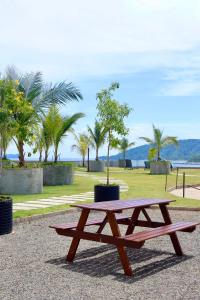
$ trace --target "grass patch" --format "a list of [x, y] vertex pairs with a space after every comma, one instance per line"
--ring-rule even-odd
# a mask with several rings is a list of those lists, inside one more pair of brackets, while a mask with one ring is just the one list
[[[173, 206], [190, 207], [200, 207], [200, 200], [196, 200], [176, 197], [168, 192], [165, 192], [165, 175], [150, 175], [148, 170], [139, 169], [127, 170], [120, 168], [111, 168], [110, 173], [111, 178], [123, 180], [129, 187], [129, 191], [121, 193], [121, 199], [146, 198], [158, 198], [176, 200], [176, 202], [172, 203]], [[36, 200], [44, 198], [48, 198], [56, 196], [71, 195], [77, 194], [94, 190], [94, 185], [99, 183], [97, 179], [93, 180], [92, 176], [77, 176], [76, 174], [74, 184], [71, 185], [44, 187], [43, 193], [34, 195], [19, 195], [13, 196], [14, 202], [24, 202], [32, 200]], [[14, 213], [14, 218], [21, 217], [30, 216], [34, 214], [41, 214], [69, 209], [69, 205], [57, 205], [59, 206], [27, 211], [18, 211]], [[183, 172], [186, 172], [186, 184], [200, 184], [200, 170], [192, 170], [184, 169], [179, 171], [180, 175], [178, 184], [182, 184], [182, 176]], [[175, 171], [168, 176], [168, 187], [172, 187], [175, 186], [176, 180], [176, 173]], [[97, 173], [88, 173], [97, 177], [106, 177], [106, 172]], [[85, 169], [79, 167], [78, 171], [87, 174]]]

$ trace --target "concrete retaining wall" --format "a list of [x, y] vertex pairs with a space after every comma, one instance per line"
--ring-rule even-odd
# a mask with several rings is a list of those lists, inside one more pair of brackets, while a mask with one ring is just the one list
[[105, 165], [104, 161], [100, 161], [99, 159], [99, 161], [93, 160], [94, 161], [89, 161], [89, 171], [94, 172], [104, 172], [104, 169]]
[[61, 166], [57, 165], [59, 166], [48, 166], [44, 167], [43, 172], [43, 184], [47, 186], [66, 185], [72, 184], [73, 183], [74, 171], [73, 166]]
[[154, 175], [165, 174], [170, 174], [171, 169], [170, 167], [171, 165], [169, 161], [154, 161], [156, 162], [151, 162], [150, 165], [150, 174]]
[[12, 195], [21, 194], [34, 194], [41, 193], [43, 189], [43, 169], [41, 168], [37, 168], [29, 169], [31, 168], [24, 169], [26, 168], [17, 169], [14, 168], [10, 169], [3, 169], [2, 172], [2, 176], [0, 176], [0, 194], [8, 194]]

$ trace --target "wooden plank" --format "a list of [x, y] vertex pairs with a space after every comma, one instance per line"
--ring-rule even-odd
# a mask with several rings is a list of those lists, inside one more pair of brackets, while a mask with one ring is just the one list
[[120, 246], [124, 246], [132, 248], [140, 248], [143, 246], [144, 242], [136, 242], [129, 240], [108, 235], [103, 234], [95, 233], [84, 231], [79, 231], [72, 229], [56, 229], [56, 232], [60, 235], [66, 236], [69, 237], [78, 237], [81, 239], [98, 242], [103, 243], [116, 245]]
[[152, 221], [150, 226], [148, 221], [141, 220], [137, 220], [135, 223], [136, 226], [145, 227], [149, 227], [154, 228], [159, 227], [165, 225], [165, 224], [164, 222], [160, 222]]
[[147, 207], [152, 205], [165, 204], [170, 204], [168, 203], [173, 202], [176, 200], [162, 199], [133, 199], [129, 200], [124, 200], [106, 201], [94, 203], [84, 204], [73, 204], [70, 206], [82, 208], [87, 208], [92, 210], [103, 211], [107, 211], [118, 212], [122, 210], [134, 208], [139, 207]]
[[180, 231], [188, 229], [194, 228], [200, 223], [190, 222], [180, 222], [172, 224], [161, 226], [162, 227], [153, 228], [142, 232], [138, 232], [124, 237], [126, 239], [138, 242], [142, 242], [143, 241], [161, 236], [172, 233], [177, 232], [175, 231]]

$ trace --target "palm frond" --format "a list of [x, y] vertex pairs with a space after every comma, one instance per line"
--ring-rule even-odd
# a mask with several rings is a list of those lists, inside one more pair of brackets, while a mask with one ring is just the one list
[[21, 76], [19, 72], [15, 66], [13, 65], [9, 66], [8, 65], [5, 71], [6, 77], [8, 80], [19, 80], [19, 79]]
[[54, 85], [51, 84], [44, 90], [43, 95], [40, 101], [43, 108], [44, 107], [48, 107], [49, 105], [56, 104], [66, 104], [67, 102], [74, 101], [78, 101], [81, 99], [83, 99], [82, 95], [79, 89], [72, 84], [72, 82], [68, 83], [67, 83], [63, 81]]
[[147, 137], [139, 137], [139, 139], [141, 139], [150, 144], [154, 144], [154, 140], [151, 139]]
[[23, 89], [24, 90], [24, 94], [27, 100], [32, 103], [32, 104], [34, 108], [34, 100], [38, 98], [40, 96], [42, 89], [43, 85], [42, 74], [41, 72], [30, 72], [32, 73], [27, 73], [22, 76], [20, 80], [20, 85]]
[[172, 136], [167, 136], [163, 138], [162, 143], [163, 146], [168, 146], [166, 145], [172, 144], [178, 146], [179, 144], [177, 138], [178, 137]]
[[61, 127], [60, 130], [59, 129], [56, 135], [56, 137], [55, 144], [57, 144], [58, 145], [63, 137], [64, 137], [65, 133], [70, 130], [73, 125], [77, 122], [77, 120], [85, 116], [83, 113], [77, 113], [71, 116], [72, 117], [67, 117], [63, 119], [63, 122]]

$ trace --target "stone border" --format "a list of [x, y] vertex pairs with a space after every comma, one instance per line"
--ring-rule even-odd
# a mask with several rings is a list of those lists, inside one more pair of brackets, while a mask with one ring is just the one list
[[14, 219], [13, 220], [13, 224], [16, 225], [22, 223], [26, 223], [26, 222], [30, 223], [32, 221], [38, 220], [53, 216], [62, 215], [67, 214], [73, 212], [77, 212], [78, 210], [78, 208], [70, 208], [67, 210], [63, 210], [47, 213], [34, 215], [25, 217], [21, 217]]

